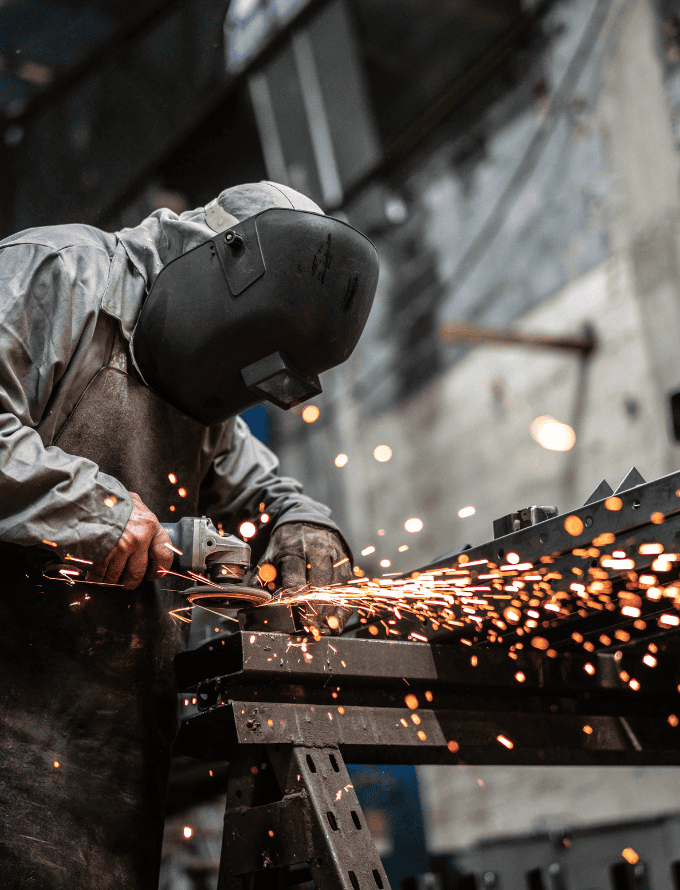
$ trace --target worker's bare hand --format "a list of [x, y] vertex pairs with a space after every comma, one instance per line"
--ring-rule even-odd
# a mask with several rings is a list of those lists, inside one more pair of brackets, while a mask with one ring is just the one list
[[[276, 585], [292, 592], [297, 591], [303, 593], [311, 587], [324, 587], [346, 583], [352, 576], [350, 559], [341, 537], [333, 530], [327, 527], [304, 523], [291, 522], [281, 525], [273, 532], [269, 546], [259, 564], [267, 563], [274, 566], [277, 572]], [[316, 634], [340, 634], [353, 609], [312, 600], [298, 607], [302, 623]]]
[[130, 492], [133, 502], [133, 509], [121, 537], [111, 552], [102, 563], [93, 567], [88, 573], [88, 580], [113, 584], [119, 583], [127, 589], [136, 589], [145, 577], [156, 578], [172, 567], [173, 553], [165, 544], [170, 544], [170, 539], [160, 524], [156, 516], [149, 510], [136, 493]]

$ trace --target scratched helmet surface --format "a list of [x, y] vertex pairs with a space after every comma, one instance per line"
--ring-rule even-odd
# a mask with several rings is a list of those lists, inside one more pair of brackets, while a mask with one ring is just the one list
[[320, 392], [319, 374], [345, 361], [353, 352], [368, 318], [378, 281], [378, 258], [373, 244], [352, 226], [319, 213], [278, 207], [267, 209], [245, 219], [168, 263], [158, 275], [139, 315], [132, 341], [134, 360], [147, 384], [173, 406], [206, 425], [216, 424], [266, 399], [286, 409]]

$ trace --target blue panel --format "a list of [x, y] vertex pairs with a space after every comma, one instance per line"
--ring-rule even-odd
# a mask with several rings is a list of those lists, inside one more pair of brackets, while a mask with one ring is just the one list
[[269, 420], [268, 416], [266, 403], [261, 403], [248, 410], [241, 415], [248, 425], [252, 433], [261, 441], [266, 445], [269, 445], [271, 441]]
[[415, 768], [411, 766], [349, 765], [348, 770], [369, 827], [373, 832], [391, 888], [398, 888], [402, 879], [413, 874], [418, 875], [428, 871], [429, 865], [418, 786]]

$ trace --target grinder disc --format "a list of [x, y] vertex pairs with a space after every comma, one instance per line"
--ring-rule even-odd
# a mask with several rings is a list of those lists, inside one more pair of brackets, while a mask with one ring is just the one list
[[192, 605], [223, 608], [241, 608], [248, 605], [253, 606], [263, 605], [271, 600], [271, 594], [263, 589], [234, 584], [225, 584], [218, 587], [206, 585], [197, 586], [189, 588], [182, 592]]

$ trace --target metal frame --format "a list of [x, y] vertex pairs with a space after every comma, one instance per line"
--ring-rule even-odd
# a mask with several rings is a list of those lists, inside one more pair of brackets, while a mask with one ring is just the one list
[[[288, 871], [307, 861], [308, 869], [297, 874], [313, 878], [320, 890], [383, 890], [388, 884], [343, 762], [429, 764], [680, 765], [680, 631], [656, 626], [653, 620], [659, 609], [656, 603], [645, 603], [645, 625], [637, 627], [614, 610], [580, 610], [557, 621], [545, 620], [537, 630], [552, 641], [549, 652], [484, 644], [483, 633], [462, 646], [455, 633], [427, 630], [435, 639], [425, 642], [344, 636], [313, 639], [297, 631], [290, 608], [271, 605], [241, 613], [241, 629], [176, 657], [177, 687], [194, 693], [198, 711], [182, 723], [176, 744], [177, 752], [200, 758], [229, 761], [229, 780], [219, 890], [252, 890], [294, 882]], [[647, 568], [652, 558], [638, 553], [639, 544], [655, 541], [671, 551], [680, 544], [680, 472], [648, 484], [633, 470], [615, 492], [622, 505], [613, 511], [604, 504], [612, 489], [603, 482], [584, 507], [569, 515], [581, 519], [584, 532], [570, 535], [560, 515], [464, 552], [470, 559], [501, 560], [510, 550], [540, 566], [541, 555], [551, 558], [544, 569], [563, 576], [554, 579], [555, 589], [569, 585], [570, 567], [583, 565], [583, 550], [603, 531], [614, 532], [615, 542], [602, 548], [603, 553], [626, 546], [638, 569]], [[624, 625], [631, 639], [590, 652], [577, 648], [570, 636], [574, 628], [590, 639]], [[642, 661], [653, 639], [657, 666], [645, 668]], [[459, 553], [437, 559], [429, 568], [457, 564]], [[627, 573], [612, 571], [612, 582], [625, 589]], [[624, 677], [635, 672], [641, 681], [633, 690]], [[503, 641], [518, 639], [510, 627]]]

